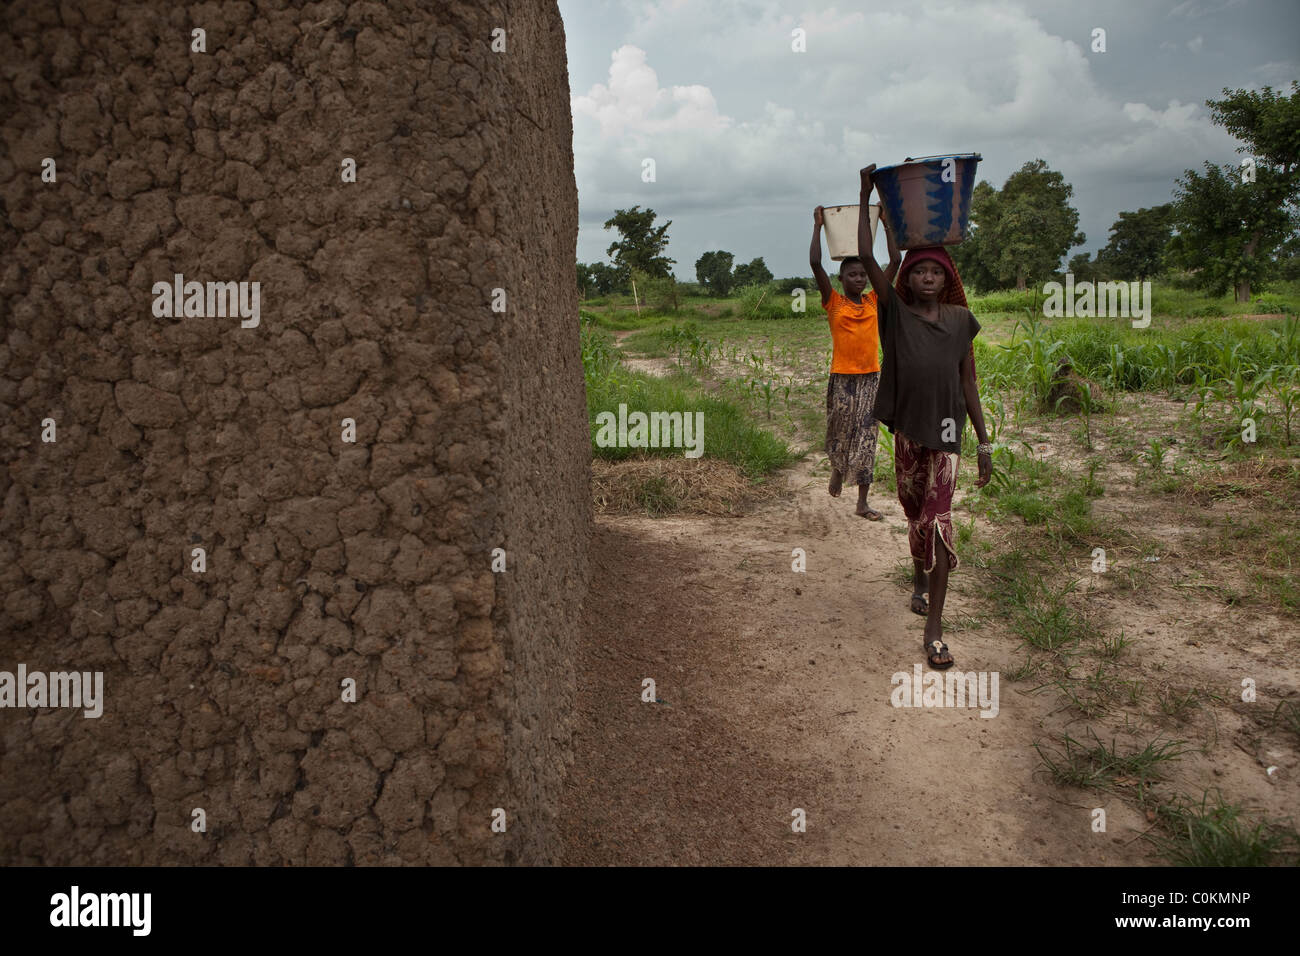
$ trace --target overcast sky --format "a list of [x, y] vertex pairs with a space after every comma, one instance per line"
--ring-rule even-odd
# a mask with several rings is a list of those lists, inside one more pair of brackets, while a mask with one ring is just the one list
[[[601, 226], [618, 208], [653, 207], [659, 224], [671, 219], [669, 253], [679, 280], [695, 281], [695, 259], [714, 248], [733, 252], [739, 264], [761, 255], [776, 277], [805, 275], [814, 206], [857, 203], [858, 169], [872, 162], [885, 166], [911, 156], [979, 152], [979, 177], [999, 186], [1026, 162], [1040, 157], [1072, 184], [1086, 242], [1070, 254], [1103, 246], [1118, 212], [1168, 202], [1176, 177], [1204, 162], [1241, 162], [1233, 138], [1212, 123], [1205, 102], [1226, 88], [1285, 89], [1300, 76], [1300, 4], [1295, 0], [1007, 0], [996, 2], [910, 0], [834, 3], [769, 0], [559, 0], [566, 31], [580, 219], [578, 260], [601, 261], [617, 233]], [[1092, 53], [1092, 32], [1104, 28], [1106, 52]], [[642, 182], [642, 162], [654, 158], [656, 182]], [[791, 51], [794, 29], [806, 32], [806, 52]]]

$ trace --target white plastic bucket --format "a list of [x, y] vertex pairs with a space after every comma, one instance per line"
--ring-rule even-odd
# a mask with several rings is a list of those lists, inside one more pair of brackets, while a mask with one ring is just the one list
[[[823, 219], [827, 246], [832, 260], [840, 261], [849, 256], [858, 256], [858, 237], [859, 205], [824, 206]], [[871, 237], [873, 244], [876, 236], [881, 208], [879, 204], [871, 204], [869, 208]]]

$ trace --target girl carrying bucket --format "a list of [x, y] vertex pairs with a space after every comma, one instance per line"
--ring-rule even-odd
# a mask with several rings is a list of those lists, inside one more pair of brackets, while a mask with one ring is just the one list
[[[825, 447], [832, 469], [828, 490], [831, 497], [839, 497], [844, 482], [858, 487], [857, 515], [879, 522], [883, 516], [868, 505], [868, 493], [873, 474], [878, 431], [877, 422], [872, 413], [880, 377], [879, 346], [877, 327], [877, 294], [873, 291], [861, 296], [869, 283], [864, 263], [859, 256], [848, 256], [840, 262], [839, 277], [845, 294], [836, 293], [822, 265], [820, 231], [824, 223], [822, 205], [814, 210], [814, 228], [809, 258], [831, 329], [833, 352], [827, 391], [827, 434]], [[890, 235], [889, 240], [890, 264], [885, 273], [891, 280], [899, 267], [900, 255]], [[864, 202], [860, 219], [870, 243], [869, 208]]]
[[[949, 572], [959, 566], [953, 543], [951, 504], [957, 476], [962, 434], [968, 414], [979, 441], [977, 489], [988, 483], [992, 473], [991, 453], [976, 384], [972, 343], [981, 326], [966, 306], [964, 291], [950, 256], [941, 245], [910, 249], [898, 273], [896, 288], [871, 255], [865, 258], [865, 268], [880, 304], [878, 322], [884, 349], [881, 378], [873, 414], [894, 433], [896, 478], [899, 498], [908, 519], [908, 538], [915, 571], [911, 611], [927, 615], [924, 640], [928, 661], [934, 669], [946, 669], [954, 663], [942, 636], [941, 620]], [[861, 204], [866, 207], [873, 185], [874, 164], [861, 170]], [[859, 226], [860, 243], [869, 241], [869, 230]], [[892, 243], [888, 222], [881, 218]]]

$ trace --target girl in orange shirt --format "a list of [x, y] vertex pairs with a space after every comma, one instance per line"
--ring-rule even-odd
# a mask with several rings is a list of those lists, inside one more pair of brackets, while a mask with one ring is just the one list
[[[810, 251], [810, 261], [832, 332], [833, 354], [827, 390], [827, 426], [826, 449], [832, 469], [828, 490], [831, 497], [839, 497], [844, 482], [859, 487], [856, 514], [870, 520], [880, 521], [883, 516], [868, 505], [868, 493], [873, 474], [878, 431], [877, 422], [872, 415], [880, 374], [876, 292], [861, 293], [870, 285], [864, 262], [857, 256], [846, 257], [840, 264], [839, 277], [845, 294], [836, 292], [821, 264], [820, 230], [823, 224], [823, 206], [818, 206], [814, 212], [814, 229]], [[902, 258], [891, 233], [887, 232], [890, 261], [886, 273], [892, 279], [897, 272]]]

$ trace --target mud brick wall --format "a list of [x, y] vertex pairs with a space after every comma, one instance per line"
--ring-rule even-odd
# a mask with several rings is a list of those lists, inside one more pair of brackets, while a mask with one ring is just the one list
[[[571, 632], [586, 585], [588, 437], [576, 330], [576, 203], [563, 29], [555, 3], [134, 2], [40, 0], [6, 4], [0, 50], [0, 169], [0, 669], [103, 671], [103, 717], [68, 708], [0, 709], [0, 863], [430, 864], [543, 862], [570, 741]], [[240, 317], [155, 316], [153, 283], [260, 282], [260, 325], [243, 329]], [[492, 549], [505, 548], [506, 572], [492, 573]], [[342, 182], [341, 162], [356, 159], [356, 183]], [[506, 833], [490, 829], [495, 807], [505, 810]], [[191, 50], [194, 28], [205, 30], [206, 53]], [[41, 181], [45, 158], [55, 159], [55, 182]], [[356, 680], [356, 703], [343, 700], [344, 679]], [[355, 419], [355, 443], [344, 442], [343, 419]], [[494, 29], [504, 29], [505, 52], [492, 51]], [[194, 571], [194, 548], [205, 549], [206, 571]], [[42, 441], [45, 419], [55, 420], [55, 442]]]

